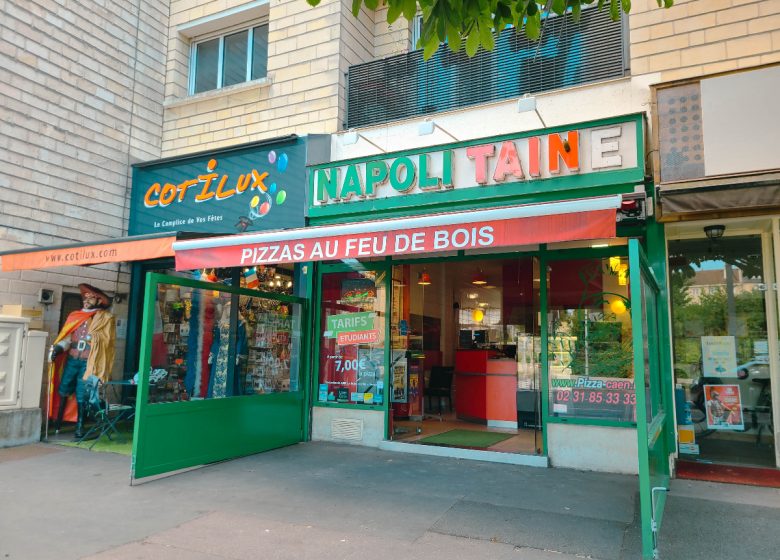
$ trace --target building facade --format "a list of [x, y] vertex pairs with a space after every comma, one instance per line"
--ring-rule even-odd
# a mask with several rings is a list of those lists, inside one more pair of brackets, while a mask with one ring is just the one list
[[[560, 466], [624, 472], [641, 472], [635, 416], [592, 406], [582, 422], [566, 419], [575, 391], [553, 390], [554, 366], [570, 376], [630, 379], [640, 352], [631, 345], [638, 331], [619, 303], [639, 305], [629, 292], [631, 240], [639, 240], [658, 289], [657, 396], [667, 417], [686, 427], [685, 404], [702, 412], [700, 431], [685, 427], [678, 442], [690, 453], [712, 441], [728, 448], [739, 434], [762, 449], [760, 465], [776, 466], [777, 358], [777, 157], [769, 147], [774, 120], [767, 97], [777, 82], [779, 4], [775, 1], [678, 2], [669, 10], [657, 9], [655, 1], [634, 2], [631, 14], [614, 23], [603, 13], [587, 9], [578, 25], [565, 18], [549, 18], [539, 44], [504, 30], [494, 51], [469, 59], [442, 49], [427, 63], [413, 47], [416, 25], [402, 20], [388, 26], [384, 8], [351, 16], [349, 3], [327, 0], [314, 9], [301, 1], [174, 1], [107, 4], [89, 24], [55, 2], [9, 3], [3, 26], [6, 48], [4, 177], [10, 197], [3, 201], [3, 251], [112, 238], [128, 234], [131, 165], [191, 157], [295, 135], [332, 134], [327, 154], [309, 157], [308, 225], [339, 226], [484, 209], [560, 203], [616, 196], [614, 232], [597, 237], [575, 236], [443, 250], [428, 263], [377, 253], [358, 260], [358, 269], [312, 263], [303, 279], [314, 307], [346, 305], [340, 287], [328, 287], [328, 273], [357, 288], [373, 279], [372, 298], [387, 296], [386, 307], [353, 300], [349, 313], [388, 312], [384, 325], [369, 329], [384, 337], [340, 361], [372, 368], [372, 376], [338, 377], [333, 332], [325, 315], [312, 316], [312, 376], [300, 387], [312, 409], [301, 437], [388, 446], [409, 433], [425, 437], [423, 397], [434, 368], [453, 368], [444, 401], [470, 411], [458, 419], [516, 431], [525, 454]], [[0, 280], [1, 301], [43, 307], [46, 329], [53, 333], [64, 310], [58, 303], [84, 279], [119, 295], [131, 292], [127, 265], [101, 265], [5, 273]], [[463, 401], [469, 376], [499, 362], [466, 365], [458, 351], [497, 351], [515, 362], [513, 400], [501, 413]], [[530, 277], [527, 295], [513, 300], [508, 286], [499, 297], [461, 289], [452, 282], [435, 291], [412, 279], [480, 274], [480, 266], [506, 280]], [[589, 304], [552, 295], [577, 291], [554, 280], [555, 263], [569, 259], [584, 265], [577, 276], [600, 273], [592, 287], [614, 295]], [[726, 283], [707, 295], [724, 310], [722, 325], [690, 325], [691, 306], [703, 304], [695, 279], [719, 266]], [[727, 430], [707, 423], [707, 395], [717, 384], [738, 387], [741, 414]], [[705, 372], [706, 343], [734, 349], [735, 370], [716, 382]], [[584, 325], [619, 343], [612, 349], [576, 331]], [[617, 363], [614, 370], [591, 374], [598, 353]], [[40, 287], [55, 290], [55, 303], [44, 307], [36, 301]], [[554, 322], [583, 314], [583, 323], [555, 332]], [[398, 383], [390, 382], [392, 356], [402, 354]], [[486, 167], [466, 185], [467, 171], [478, 164]], [[729, 464], [745, 453], [731, 450], [723, 460]], [[480, 263], [474, 272], [461, 270], [470, 259]], [[377, 198], [366, 182], [390, 192]], [[743, 243], [751, 244], [749, 263], [742, 258]], [[374, 354], [379, 347], [386, 355], [380, 367]], [[609, 392], [578, 395], [606, 400]], [[751, 380], [738, 379], [743, 364]], [[520, 438], [524, 423], [532, 435]], [[222, 233], [237, 233], [233, 222]]]

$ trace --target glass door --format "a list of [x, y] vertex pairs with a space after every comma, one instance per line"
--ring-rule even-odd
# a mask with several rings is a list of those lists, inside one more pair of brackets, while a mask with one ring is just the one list
[[669, 247], [675, 376], [680, 458], [695, 461], [769, 467], [776, 466], [771, 370], [773, 361], [769, 347], [776, 347], [776, 328], [774, 316], [769, 318], [768, 302], [774, 303], [772, 282], [764, 263], [771, 253], [765, 254], [764, 243], [770, 246], [769, 237], [760, 234], [727, 236], [722, 235], [669, 241]]
[[385, 385], [386, 273], [382, 270], [363, 269], [322, 272], [319, 317], [319, 361], [317, 394], [316, 398], [319, 403], [366, 406], [383, 406], [387, 398]]

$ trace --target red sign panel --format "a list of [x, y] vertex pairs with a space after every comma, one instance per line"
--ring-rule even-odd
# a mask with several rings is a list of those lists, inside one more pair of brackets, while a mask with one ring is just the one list
[[271, 242], [240, 244], [240, 237], [234, 245], [176, 251], [176, 270], [185, 270], [209, 267], [223, 267], [349, 259], [427, 253], [471, 249], [482, 249], [542, 243], [616, 237], [616, 209], [606, 209], [583, 212], [483, 221], [459, 224], [401, 229], [403, 222], [399, 220], [399, 229], [372, 233], [336, 235], [328, 237], [296, 238], [291, 230], [291, 239]]
[[379, 335], [378, 330], [370, 330], [368, 331], [346, 332], [341, 332], [337, 334], [337, 344], [340, 345], [363, 344], [371, 344], [379, 341]]

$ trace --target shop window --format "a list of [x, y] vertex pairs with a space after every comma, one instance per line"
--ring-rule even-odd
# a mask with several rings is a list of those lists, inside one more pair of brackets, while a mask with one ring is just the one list
[[268, 44], [268, 24], [264, 24], [200, 41], [193, 44], [190, 86], [190, 94], [196, 94], [266, 77]]
[[370, 271], [325, 273], [322, 277], [318, 394], [317, 401], [325, 403], [345, 403], [367, 405], [382, 405], [384, 400], [384, 378], [385, 300], [385, 273]]
[[636, 401], [633, 370], [633, 354], [631, 320], [631, 305], [628, 288], [628, 266], [626, 257], [611, 257], [603, 259], [555, 261], [548, 264], [548, 366], [550, 385], [550, 414], [555, 417], [599, 419], [628, 422], [635, 421], [635, 407]]
[[219, 291], [160, 283], [158, 287], [152, 347], [149, 402], [167, 402], [297, 391], [300, 349], [301, 305], [268, 298], [232, 294]]

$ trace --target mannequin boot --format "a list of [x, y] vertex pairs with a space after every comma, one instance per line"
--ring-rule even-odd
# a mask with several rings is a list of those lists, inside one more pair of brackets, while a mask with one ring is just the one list
[[60, 396], [60, 400], [56, 418], [54, 426], [55, 434], [59, 433], [61, 427], [65, 409], [67, 402], [67, 398]]
[[81, 439], [84, 435], [83, 425], [85, 413], [85, 403], [78, 403], [77, 412], [77, 422], [75, 431], [74, 436], [75, 439]]

